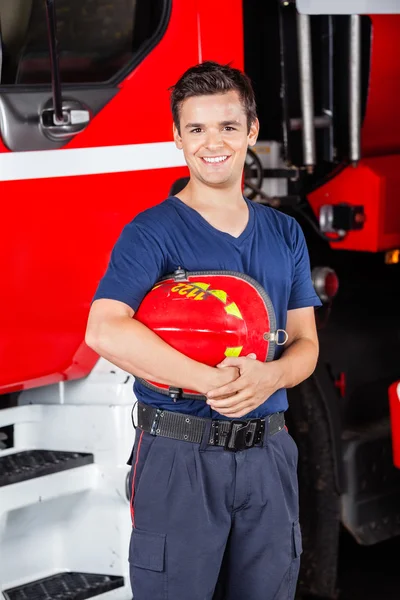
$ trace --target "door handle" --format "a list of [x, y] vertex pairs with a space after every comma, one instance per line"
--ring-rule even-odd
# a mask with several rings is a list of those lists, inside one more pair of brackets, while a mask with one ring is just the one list
[[43, 108], [40, 114], [40, 126], [44, 135], [52, 140], [58, 141], [63, 140], [67, 140], [84, 130], [89, 123], [91, 118], [91, 114], [89, 109], [78, 101], [65, 99], [62, 103], [62, 113], [63, 119], [58, 121], [51, 101]]

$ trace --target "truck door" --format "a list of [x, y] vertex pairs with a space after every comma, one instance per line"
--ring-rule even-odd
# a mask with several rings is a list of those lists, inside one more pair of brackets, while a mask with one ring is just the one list
[[[183, 157], [172, 144], [168, 88], [199, 56], [195, 2], [163, 0], [0, 0], [1, 45], [0, 60], [0, 194], [2, 210], [0, 232], [1, 293], [0, 298], [0, 394], [87, 375], [98, 357], [84, 345], [85, 324], [91, 299], [97, 284], [107, 265], [111, 249], [123, 226], [140, 211], [164, 199], [175, 180], [186, 175]], [[49, 7], [56, 11], [58, 50], [64, 122], [55, 121], [52, 91], [54, 83], [49, 54]]]

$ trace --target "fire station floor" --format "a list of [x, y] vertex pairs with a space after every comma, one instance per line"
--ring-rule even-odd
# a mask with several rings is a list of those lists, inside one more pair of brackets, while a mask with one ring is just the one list
[[[344, 531], [341, 540], [338, 584], [340, 593], [337, 600], [400, 600], [400, 571], [399, 567], [400, 545], [400, 537], [368, 547], [359, 545]], [[318, 600], [314, 597], [309, 598], [302, 597], [301, 600]]]

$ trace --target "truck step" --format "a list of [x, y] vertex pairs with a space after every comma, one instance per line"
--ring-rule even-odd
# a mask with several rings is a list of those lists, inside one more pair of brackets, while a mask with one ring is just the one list
[[345, 488], [341, 498], [343, 523], [347, 528], [361, 544], [370, 545], [400, 534], [400, 469], [396, 469], [393, 462], [390, 421], [387, 417], [377, 422], [364, 426], [358, 430], [345, 431], [343, 437]]
[[94, 458], [92, 454], [88, 453], [56, 451], [44, 450], [30, 450], [9, 454], [0, 458], [0, 487], [9, 485], [78, 467], [90, 464], [94, 462]]
[[83, 600], [94, 597], [124, 586], [124, 578], [120, 576], [116, 576], [96, 574], [72, 572], [65, 572], [2, 591], [6, 600]]

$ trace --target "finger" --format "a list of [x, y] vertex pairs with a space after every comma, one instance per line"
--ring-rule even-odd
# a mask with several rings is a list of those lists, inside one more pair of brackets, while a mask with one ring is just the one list
[[238, 392], [242, 391], [248, 385], [245, 378], [243, 381], [243, 377], [240, 377], [234, 381], [219, 388], [214, 389], [207, 393], [207, 398], [211, 399], [218, 398], [222, 396], [232, 396]]
[[248, 400], [252, 396], [246, 389], [241, 392], [224, 399], [212, 400], [208, 400], [207, 402], [213, 409], [218, 410], [221, 408], [226, 408], [237, 407], [241, 403]]
[[235, 357], [226, 357], [222, 362], [217, 365], [217, 367], [228, 367], [226, 366], [236, 367], [240, 368], [243, 364], [245, 360], [245, 357], [239, 357], [241, 358]]
[[244, 357], [229, 357], [225, 358], [222, 362], [217, 365], [217, 367], [221, 367], [232, 366], [239, 367], [237, 368], [243, 367], [244, 364], [246, 359], [250, 359], [254, 360], [258, 359], [255, 353], [251, 353]]

